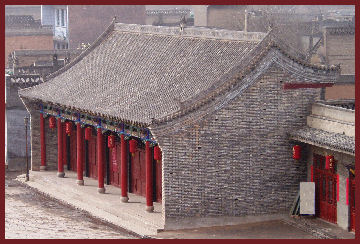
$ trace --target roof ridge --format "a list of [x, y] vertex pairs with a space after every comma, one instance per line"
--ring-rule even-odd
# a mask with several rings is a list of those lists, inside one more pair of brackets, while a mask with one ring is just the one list
[[176, 25], [176, 27], [170, 26], [163, 26], [143, 25], [135, 24], [115, 23], [114, 29], [118, 31], [126, 32], [141, 33], [145, 33], [161, 35], [166, 35], [186, 37], [197, 37], [215, 39], [245, 41], [254, 41], [259, 42], [268, 34], [263, 32], [247, 32], [235, 30], [231, 30], [214, 28], [201, 27], [193, 26], [187, 26], [182, 29]]
[[55, 72], [50, 74], [49, 75], [45, 77], [45, 81], [46, 81], [55, 77], [59, 75], [67, 70], [80, 61], [98, 46], [111, 34], [114, 29], [114, 25], [116, 20], [116, 18], [113, 18], [112, 22], [110, 24], [100, 36], [87, 48], [80, 54], [70, 62], [66, 65]]

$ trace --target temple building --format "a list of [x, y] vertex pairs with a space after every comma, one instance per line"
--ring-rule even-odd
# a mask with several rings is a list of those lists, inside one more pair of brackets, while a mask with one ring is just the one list
[[[224, 218], [267, 216], [288, 213], [299, 190], [299, 182], [308, 180], [308, 168], [307, 147], [290, 136], [292, 132], [307, 126], [307, 117], [311, 112], [311, 107], [320, 97], [321, 88], [332, 86], [339, 79], [340, 66], [311, 65], [286, 52], [287, 47], [280, 45], [272, 33], [247, 32], [193, 27], [166, 27], [116, 23], [115, 20], [91, 46], [65, 66], [47, 77], [44, 83], [18, 91], [20, 96], [31, 116], [31, 166], [33, 171], [45, 170], [54, 171], [54, 176], [63, 177], [68, 170], [77, 172], [77, 185], [86, 184], [88, 177], [98, 179], [98, 193], [104, 193], [108, 184], [121, 187], [121, 201], [125, 204], [132, 201], [131, 194], [143, 196], [146, 200], [145, 210], [152, 213], [154, 201], [160, 203], [164, 229], [171, 229], [185, 223], [198, 224], [198, 226], [228, 224]], [[302, 145], [301, 158], [293, 160], [293, 145]]]

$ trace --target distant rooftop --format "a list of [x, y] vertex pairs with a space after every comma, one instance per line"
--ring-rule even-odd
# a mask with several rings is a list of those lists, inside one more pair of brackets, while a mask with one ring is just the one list
[[253, 32], [235, 31], [222, 29], [202, 27], [192, 27], [188, 26], [183, 29], [171, 27], [161, 26], [143, 25], [131, 24], [115, 23], [115, 30], [129, 32], [133, 32], [154, 34], [161, 35], [161, 34], [175, 36], [173, 35], [178, 35], [184, 37], [194, 37], [214, 39], [234, 40], [251, 41], [260, 41], [268, 34], [261, 32]]

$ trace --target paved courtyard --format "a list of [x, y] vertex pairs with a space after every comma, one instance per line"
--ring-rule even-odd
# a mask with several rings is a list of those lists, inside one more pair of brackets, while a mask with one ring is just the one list
[[7, 172], [5, 182], [5, 238], [8, 239], [58, 239], [63, 238], [98, 239], [96, 238], [109, 239], [138, 238], [132, 234], [121, 228], [103, 221], [97, 219], [84, 212], [63, 204], [57, 201], [43, 195], [15, 180], [16, 173]]
[[[86, 212], [65, 204], [46, 195], [41, 194], [38, 191], [14, 179], [21, 173], [6, 172], [5, 181], [5, 239], [61, 239], [65, 238], [70, 239], [108, 239], [141, 238], [141, 236], [128, 231], [118, 226], [99, 219], [91, 215]], [[312, 239], [316, 238], [345, 239], [354, 239], [354, 234], [343, 230], [335, 225], [316, 219], [312, 219], [302, 218], [298, 219], [286, 218], [288, 219], [275, 220], [229, 226], [224, 226], [201, 228], [197, 228], [172, 231], [162, 231], [155, 235], [148, 236], [149, 238], [170, 239], [254, 239], [258, 238], [271, 239]]]

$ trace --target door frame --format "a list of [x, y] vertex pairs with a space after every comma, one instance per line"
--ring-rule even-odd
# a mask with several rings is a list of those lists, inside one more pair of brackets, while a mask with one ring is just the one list
[[[337, 184], [338, 178], [336, 173], [337, 169], [337, 162], [338, 161], [334, 160], [334, 167], [331, 169], [325, 169], [325, 156], [315, 153], [313, 155], [313, 164], [314, 176], [315, 188], [316, 212], [315, 216], [320, 218], [332, 223], [337, 223]], [[331, 181], [331, 190], [329, 187]], [[324, 183], [325, 181], [325, 187], [323, 183]]]

